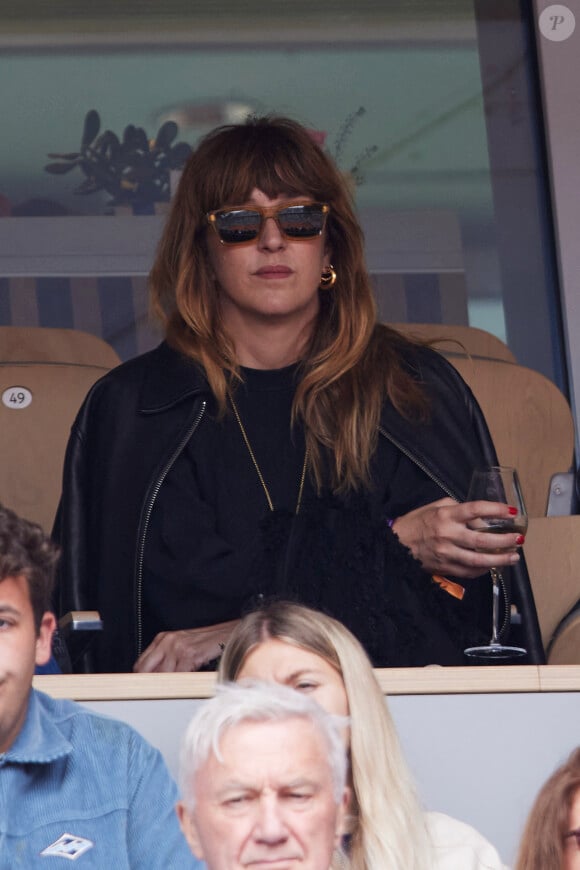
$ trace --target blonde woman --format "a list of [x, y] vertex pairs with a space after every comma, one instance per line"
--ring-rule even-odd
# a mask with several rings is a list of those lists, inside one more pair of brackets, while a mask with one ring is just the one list
[[279, 682], [310, 695], [331, 713], [350, 716], [350, 750], [352, 799], [349, 852], [353, 870], [499, 870], [503, 866], [494, 848], [471, 827], [439, 813], [423, 813], [408, 769], [402, 754], [394, 724], [367, 656], [356, 638], [342, 625], [331, 617], [294, 603], [273, 602], [243, 618], [230, 637], [220, 662], [219, 679], [227, 682], [245, 679]]

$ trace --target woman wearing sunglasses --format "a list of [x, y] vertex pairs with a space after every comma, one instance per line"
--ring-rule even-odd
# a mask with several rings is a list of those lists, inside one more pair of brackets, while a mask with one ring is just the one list
[[496, 458], [480, 411], [458, 374], [437, 354], [376, 322], [376, 308], [364, 260], [362, 234], [344, 178], [304, 128], [288, 119], [264, 118], [215, 130], [202, 141], [184, 169], [151, 275], [153, 305], [164, 326], [166, 340], [155, 350], [112, 371], [91, 391], [74, 426], [66, 461], [63, 496], [55, 531], [63, 546], [61, 610], [99, 609], [106, 627], [93, 664], [99, 670], [193, 670], [216, 658], [240, 615], [261, 598], [277, 595], [327, 610], [350, 626], [377, 665], [463, 664], [463, 648], [488, 634], [488, 583], [473, 581], [490, 567], [517, 563], [516, 535], [503, 535], [501, 554], [476, 553], [478, 535], [467, 524], [482, 508], [463, 504], [472, 468]]

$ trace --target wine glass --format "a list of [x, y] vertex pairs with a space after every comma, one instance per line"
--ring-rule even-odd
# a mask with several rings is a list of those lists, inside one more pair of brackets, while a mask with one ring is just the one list
[[[525, 536], [528, 521], [518, 476], [515, 469], [507, 466], [493, 466], [473, 471], [467, 501], [483, 500], [506, 503], [517, 509], [517, 514], [509, 517], [487, 518], [480, 518], [469, 525], [473, 529], [491, 534], [518, 533]], [[504, 580], [500, 570], [492, 567], [490, 571], [493, 585], [492, 634], [488, 645], [469, 647], [463, 651], [468, 657], [489, 660], [502, 660], [520, 657], [527, 654], [527, 650], [521, 647], [508, 646], [501, 643], [500, 636], [509, 618], [509, 599], [506, 593]], [[504, 624], [500, 629], [500, 596], [503, 591], [505, 606]], [[505, 552], [500, 548], [487, 547], [480, 552]]]

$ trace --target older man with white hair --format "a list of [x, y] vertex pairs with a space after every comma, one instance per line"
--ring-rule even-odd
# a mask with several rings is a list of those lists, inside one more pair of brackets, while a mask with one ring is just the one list
[[183, 798], [177, 807], [181, 826], [194, 854], [205, 861], [209, 870], [236, 870], [255, 867], [261, 870], [329, 870], [335, 852], [340, 846], [349, 794], [346, 784], [347, 764], [344, 736], [346, 720], [328, 714], [310, 699], [288, 688], [271, 684], [223, 685], [216, 697], [205, 703], [190, 724], [183, 742], [180, 774]]

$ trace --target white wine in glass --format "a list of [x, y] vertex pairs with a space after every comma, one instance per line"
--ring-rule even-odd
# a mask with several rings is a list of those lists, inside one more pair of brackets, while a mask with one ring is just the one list
[[[471, 528], [490, 534], [518, 534], [525, 535], [528, 523], [526, 510], [517, 473], [514, 468], [503, 466], [493, 466], [473, 471], [467, 501], [482, 500], [505, 503], [517, 509], [517, 513], [513, 517], [481, 518], [472, 524]], [[503, 645], [500, 638], [503, 629], [500, 625], [500, 598], [503, 592], [505, 604], [505, 615], [504, 626], [509, 620], [509, 603], [505, 590], [503, 578], [499, 569], [491, 567], [490, 572], [493, 586], [492, 611], [492, 634], [488, 645], [465, 648], [465, 654], [471, 658], [489, 661], [517, 658], [527, 654], [527, 650], [522, 647]], [[506, 548], [488, 546], [480, 551], [490, 553], [504, 553]]]

